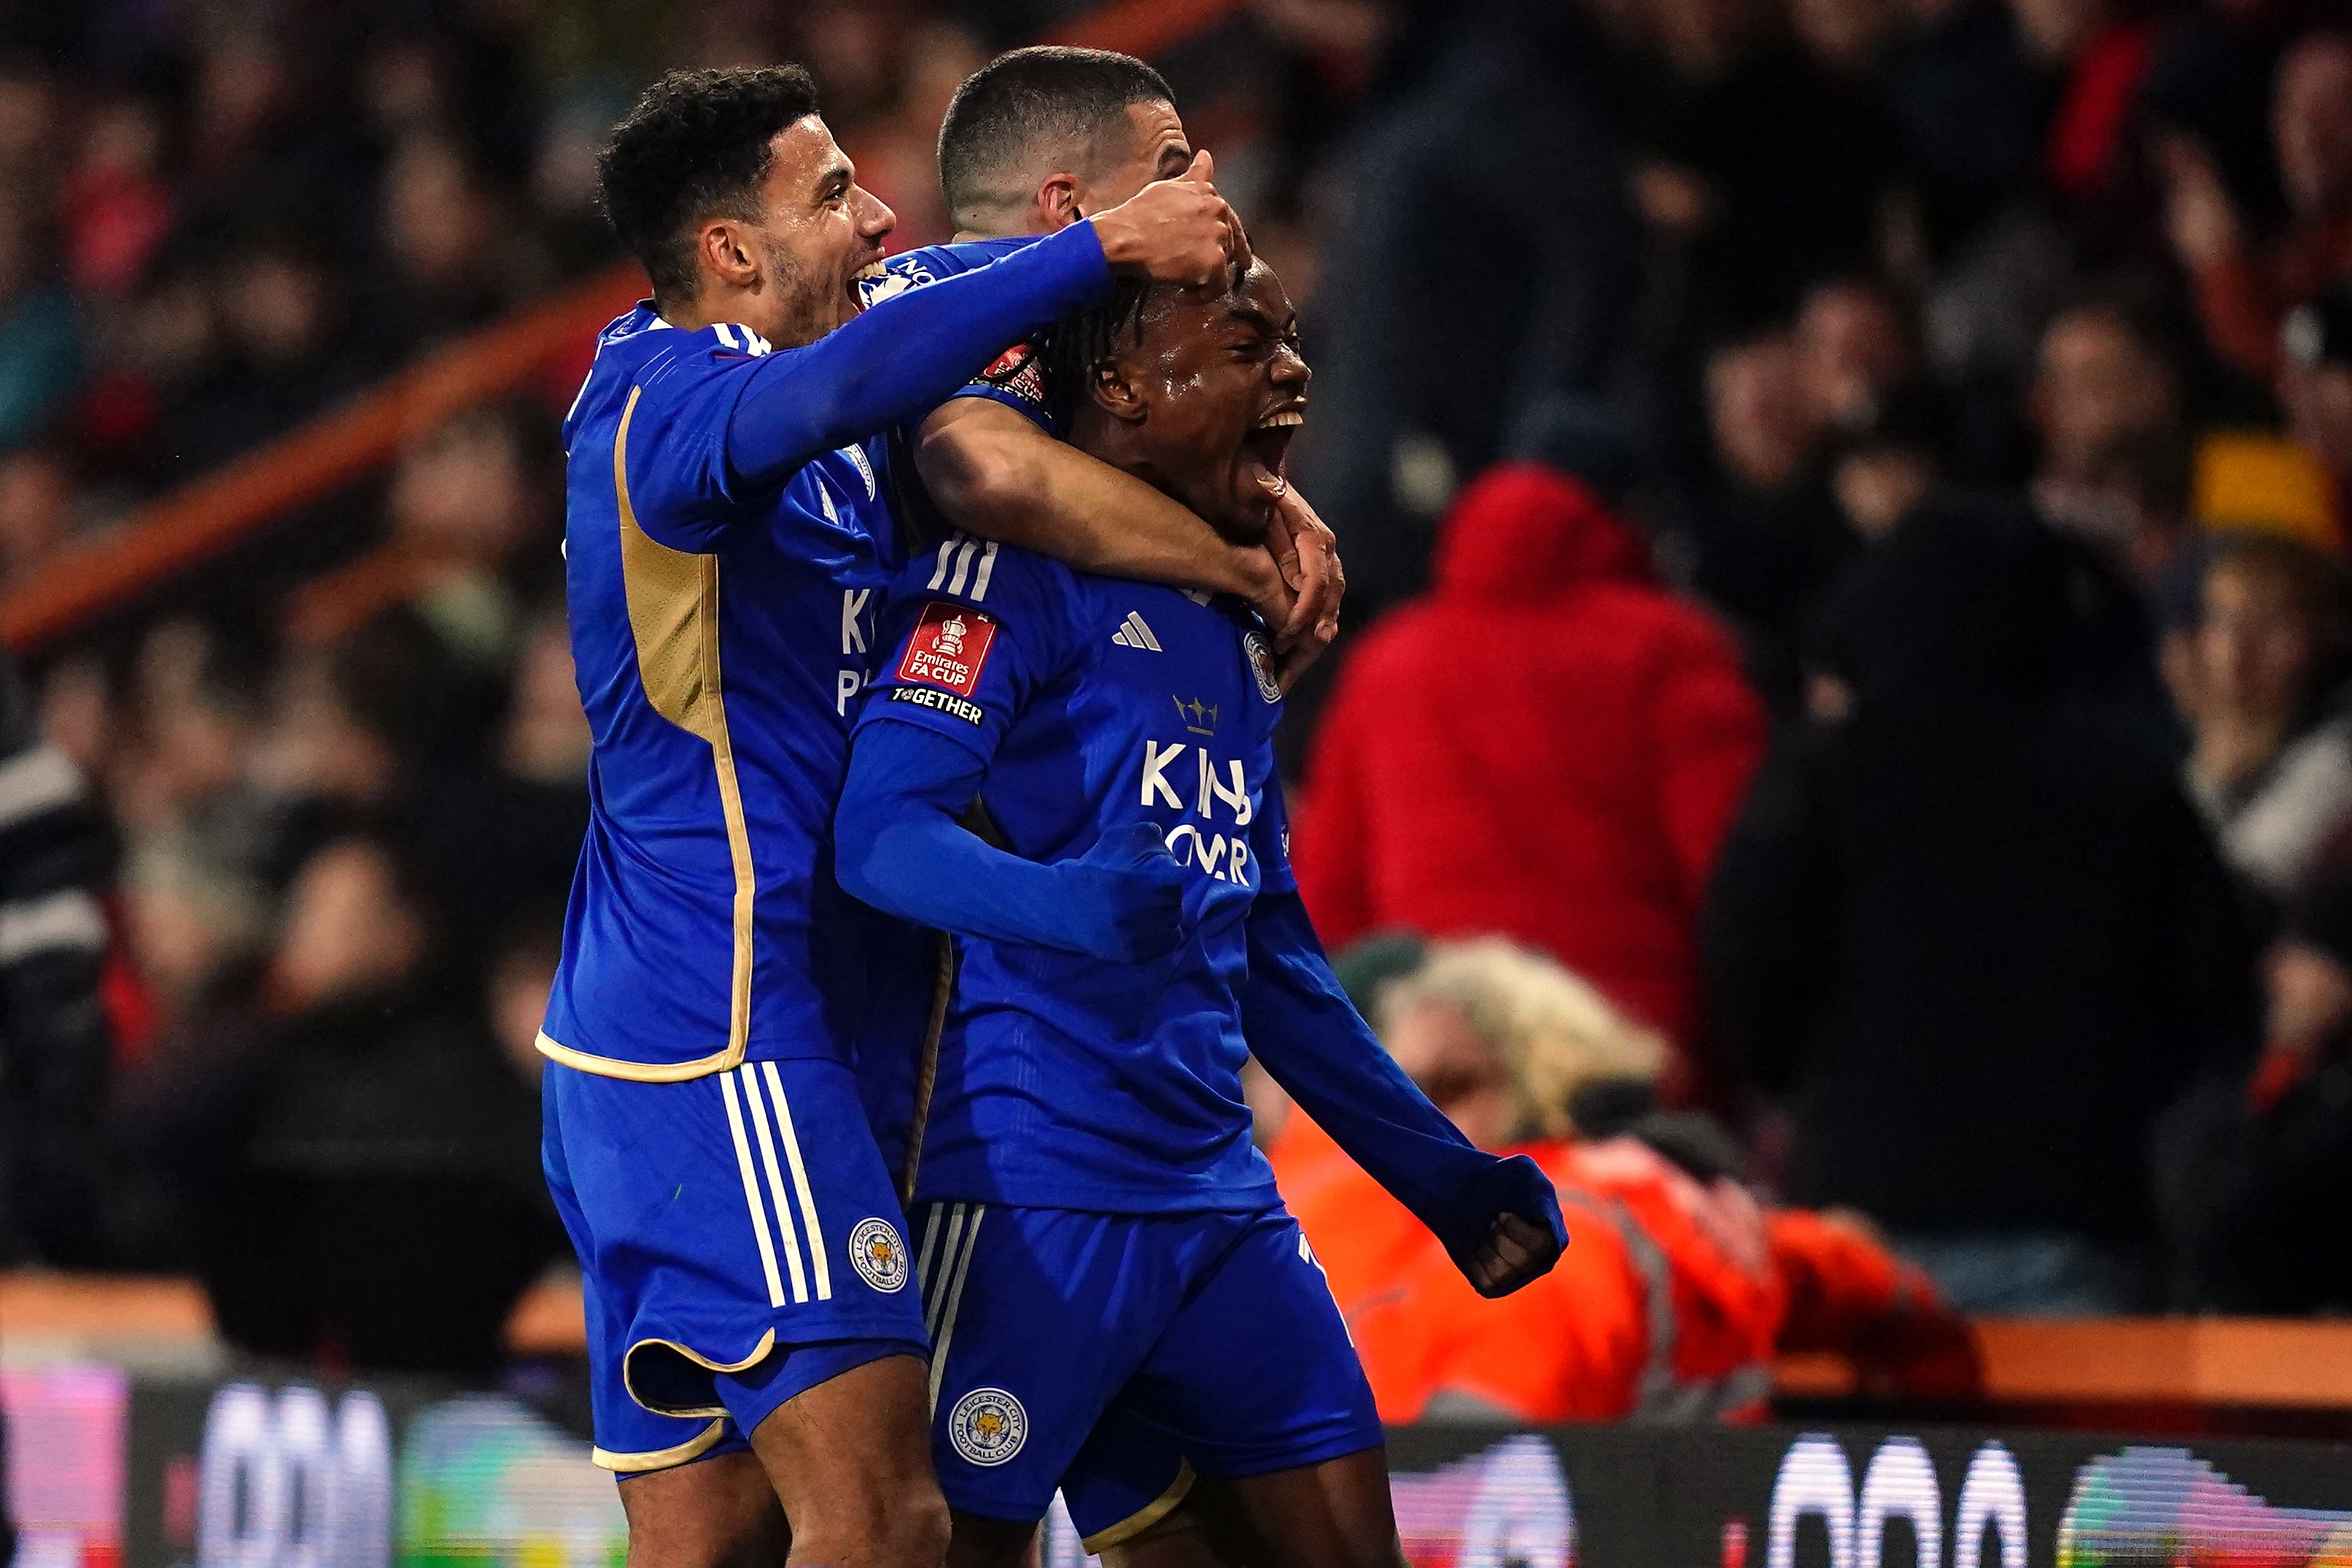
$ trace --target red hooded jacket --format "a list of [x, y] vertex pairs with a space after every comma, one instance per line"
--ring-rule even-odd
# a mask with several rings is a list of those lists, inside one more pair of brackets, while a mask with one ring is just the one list
[[1655, 584], [1643, 542], [1587, 485], [1545, 466], [1517, 462], [1489, 470], [1458, 497], [1436, 550], [1433, 587], [1366, 632], [1344, 666], [1313, 746], [1291, 851], [1305, 900], [1326, 942], [1335, 948], [1380, 928], [1408, 927], [1439, 938], [1498, 933], [1553, 954], [1629, 1013], [1687, 1046], [1698, 1024], [1696, 918], [1714, 860], [1767, 742], [1767, 721], [1729, 636], [1707, 613]]

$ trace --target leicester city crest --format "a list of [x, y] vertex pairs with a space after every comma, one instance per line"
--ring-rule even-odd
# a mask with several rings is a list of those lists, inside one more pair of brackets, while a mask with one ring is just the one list
[[1262, 698], [1270, 704], [1282, 700], [1282, 692], [1275, 672], [1272, 658], [1265, 643], [1256, 631], [1244, 631], [1242, 639], [1246, 658]]
[[901, 1289], [907, 1281], [908, 1271], [908, 1250], [896, 1227], [886, 1219], [872, 1216], [857, 1224], [848, 1239], [851, 1262], [861, 1277], [878, 1292], [892, 1293]]
[[1017, 1456], [1026, 1436], [1026, 1414], [1018, 1400], [1003, 1389], [983, 1387], [966, 1393], [952, 1408], [948, 1422], [949, 1436], [957, 1453], [969, 1463], [983, 1467], [1001, 1465]]

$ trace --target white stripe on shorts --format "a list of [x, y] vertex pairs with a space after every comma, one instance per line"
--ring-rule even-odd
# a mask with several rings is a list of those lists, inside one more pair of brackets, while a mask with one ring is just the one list
[[935, 1203], [929, 1206], [916, 1267], [919, 1297], [925, 1309], [927, 1320], [929, 1301], [930, 1269], [946, 1204]]
[[748, 1065], [729, 1076], [740, 1076], [760, 1147], [782, 1247], [789, 1266], [794, 1303], [804, 1303], [808, 1299], [808, 1290], [789, 1204], [770, 1130], [769, 1117], [761, 1098], [757, 1078]]
[[953, 1274], [968, 1216], [969, 1205], [958, 1204], [951, 1206], [938, 1270], [932, 1279], [929, 1300], [926, 1303], [926, 1333], [935, 1343], [949, 1282]]
[[772, 1306], [781, 1307], [786, 1302], [770, 1236], [732, 1074], [720, 1074], [720, 1083], [744, 1191]]
[[935, 1414], [965, 1283], [985, 1206], [980, 1204], [972, 1208], [970, 1226], [964, 1236], [963, 1246], [947, 1285], [945, 1309], [939, 1327], [934, 1333], [934, 1351], [931, 1362], [929, 1394], [929, 1408]]
[[760, 1064], [764, 1072], [801, 1210], [819, 1300], [832, 1300], [829, 1261], [809, 1179], [777, 1067], [772, 1060]]

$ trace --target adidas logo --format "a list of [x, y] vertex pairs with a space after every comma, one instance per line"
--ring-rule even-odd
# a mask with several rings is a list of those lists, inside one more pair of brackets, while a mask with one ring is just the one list
[[1120, 628], [1111, 638], [1114, 645], [1147, 651], [1158, 652], [1164, 651], [1151, 630], [1137, 613], [1129, 612]]

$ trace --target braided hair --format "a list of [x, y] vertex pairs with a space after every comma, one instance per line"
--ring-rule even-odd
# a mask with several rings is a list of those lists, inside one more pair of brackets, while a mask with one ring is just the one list
[[1050, 331], [1043, 344], [1049, 411], [1065, 430], [1087, 395], [1096, 367], [1118, 353], [1123, 342], [1141, 343], [1144, 313], [1154, 286], [1142, 280], [1121, 280], [1106, 302], [1065, 319]]

